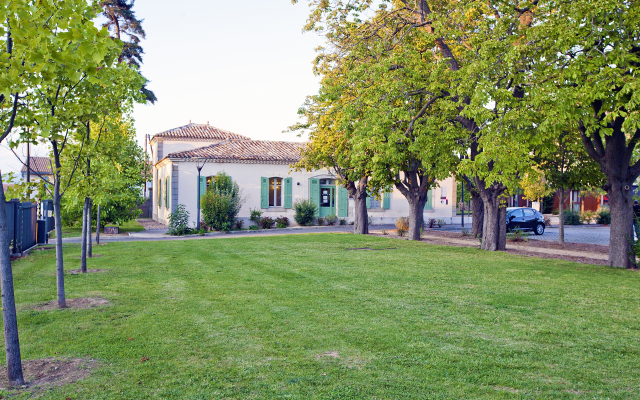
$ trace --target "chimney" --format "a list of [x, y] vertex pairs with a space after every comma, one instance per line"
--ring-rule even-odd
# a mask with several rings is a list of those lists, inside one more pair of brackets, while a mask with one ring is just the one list
[[189, 124], [191, 124], [191, 120], [189, 120]]
[[207, 126], [209, 126], [209, 121], [207, 121]]

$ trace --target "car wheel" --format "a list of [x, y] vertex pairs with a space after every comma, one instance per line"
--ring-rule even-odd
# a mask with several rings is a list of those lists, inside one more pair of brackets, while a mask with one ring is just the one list
[[544, 234], [545, 229], [545, 225], [540, 223], [540, 224], [537, 225], [534, 231], [536, 235], [540, 235]]

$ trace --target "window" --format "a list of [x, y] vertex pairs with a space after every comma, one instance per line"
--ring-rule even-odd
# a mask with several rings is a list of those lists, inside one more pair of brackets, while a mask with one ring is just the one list
[[206, 177], [206, 182], [205, 193], [207, 189], [213, 185], [215, 181], [215, 177], [213, 176], [210, 176]]
[[283, 179], [281, 178], [274, 177], [269, 179], [269, 207], [282, 207], [282, 193]]
[[533, 210], [529, 209], [525, 209], [523, 210], [524, 212], [524, 216], [526, 217], [530, 217], [535, 215], [535, 212]]
[[381, 208], [381, 203], [380, 199], [374, 198], [376, 197], [371, 197], [370, 200], [370, 208], [373, 209], [377, 209]]

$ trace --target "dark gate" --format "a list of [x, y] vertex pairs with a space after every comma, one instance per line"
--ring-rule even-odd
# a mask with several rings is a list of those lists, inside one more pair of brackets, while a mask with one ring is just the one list
[[11, 252], [14, 254], [23, 252], [35, 246], [36, 242], [37, 210], [37, 205], [30, 202], [21, 203], [15, 199], [4, 203], [6, 208]]

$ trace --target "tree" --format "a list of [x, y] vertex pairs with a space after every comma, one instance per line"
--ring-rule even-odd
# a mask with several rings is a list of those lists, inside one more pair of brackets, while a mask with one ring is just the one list
[[598, 165], [606, 180], [602, 188], [608, 193], [611, 215], [611, 230], [609, 252], [609, 265], [628, 269], [636, 265], [631, 244], [634, 237], [632, 227], [632, 196], [631, 187], [640, 174], [640, 162], [635, 153], [640, 135], [639, 91], [638, 70], [640, 63], [640, 47], [637, 40], [640, 35], [640, 10], [636, 2], [609, 0], [599, 1], [579, 0], [569, 3], [549, 0], [540, 3], [536, 12], [543, 23], [535, 24], [527, 32], [526, 41], [536, 44], [536, 53], [532, 63], [533, 68], [527, 83], [535, 90], [534, 100], [543, 107], [545, 119], [540, 125], [539, 130], [552, 133], [562, 131], [578, 135], [587, 153]]
[[232, 229], [236, 221], [236, 218], [245, 200], [241, 197], [242, 192], [237, 183], [233, 181], [229, 175], [223, 172], [216, 174], [212, 183], [207, 189], [207, 191], [202, 195], [200, 204], [203, 212], [203, 218], [206, 224], [212, 228], [219, 231], [228, 231]]
[[[99, 216], [92, 211], [92, 205], [95, 204], [105, 211], [102, 217], [103, 222], [121, 224], [140, 215], [136, 206], [142, 202], [142, 187], [144, 183], [144, 174], [148, 166], [145, 161], [143, 149], [137, 143], [132, 118], [126, 115], [112, 117], [106, 116], [101, 123], [91, 122], [91, 131], [95, 132], [96, 136], [91, 144], [76, 140], [69, 143], [69, 151], [61, 156], [62, 171], [61, 176], [62, 181], [72, 181], [61, 204], [63, 224], [74, 225], [81, 221], [83, 228], [83, 235], [87, 240], [84, 246], [87, 254], [81, 257], [81, 269], [86, 272], [86, 255], [91, 256], [91, 220]], [[79, 155], [91, 161], [91, 172], [73, 173]]]
[[337, 176], [340, 183], [354, 200], [354, 234], [368, 234], [368, 215], [366, 206], [367, 190], [367, 184], [370, 174], [367, 164], [355, 159], [353, 145], [353, 130], [350, 124], [350, 119], [344, 120], [343, 107], [354, 99], [354, 94], [345, 82], [345, 67], [349, 64], [342, 62], [341, 58], [328, 56], [319, 58], [315, 66], [314, 71], [316, 75], [323, 75], [319, 95], [309, 96], [303, 107], [297, 112], [305, 121], [291, 127], [290, 131], [309, 129], [309, 141], [302, 151], [302, 159], [292, 167], [298, 170], [305, 170], [312, 171], [326, 168]]
[[[506, 214], [501, 196], [530, 168], [530, 142], [534, 137], [529, 117], [536, 111], [527, 107], [522, 82], [526, 67], [526, 56], [507, 58], [501, 56], [521, 40], [521, 31], [532, 24], [531, 11], [528, 7], [518, 8], [506, 3], [495, 1], [484, 3], [474, 1], [444, 2], [421, 0], [401, 0], [379, 4], [375, 25], [368, 30], [375, 35], [387, 28], [392, 27], [389, 39], [397, 41], [409, 32], [420, 31], [423, 35], [422, 59], [414, 58], [413, 68], [417, 71], [422, 67], [423, 74], [428, 75], [433, 67], [434, 58], [447, 68], [439, 68], [437, 79], [432, 80], [433, 84], [424, 95], [432, 99], [440, 96], [431, 106], [431, 116], [438, 115], [466, 132], [457, 140], [464, 149], [461, 153], [465, 158], [455, 172], [469, 177], [484, 203], [484, 214], [482, 248], [486, 250], [503, 250], [506, 245]], [[359, 21], [362, 15], [373, 11], [374, 2], [370, 0], [352, 1], [337, 0], [331, 1], [311, 0], [312, 11], [306, 26], [306, 30], [327, 30], [332, 35], [340, 32], [345, 21]], [[400, 62], [393, 70], [405, 69], [409, 64]], [[398, 15], [402, 15], [403, 23], [396, 23]], [[520, 119], [527, 121], [525, 126]]]
[[[13, 131], [14, 127], [32, 126], [33, 117], [29, 106], [29, 99], [39, 88], [48, 86], [60, 75], [73, 73], [72, 66], [79, 65], [84, 57], [98, 55], [102, 49], [98, 44], [93, 54], [90, 47], [95, 35], [95, 29], [91, 22], [92, 16], [91, 11], [86, 2], [79, 0], [71, 0], [63, 2], [47, 2], [24, 0], [3, 1], [0, 7], [0, 35], [2, 43], [0, 47], [0, 109], [2, 125], [0, 133], [0, 142], [4, 141]], [[24, 383], [22, 371], [9, 249], [9, 240], [5, 206], [0, 208], [0, 267], [3, 315], [8, 379], [11, 384], [20, 385]], [[3, 189], [0, 193], [0, 203], [4, 205], [5, 199]], [[49, 130], [44, 130], [45, 137], [49, 137]], [[24, 129], [18, 129], [18, 134], [24, 134]]]
[[546, 185], [557, 192], [559, 197], [559, 243], [564, 245], [564, 199], [565, 191], [580, 188], [600, 186], [603, 182], [603, 177], [599, 170], [597, 165], [586, 153], [578, 135], [563, 131], [555, 138], [549, 135], [536, 152], [534, 159], [543, 174]]
[[[108, 20], [102, 26], [112, 31], [116, 38], [123, 41], [122, 52], [118, 58], [118, 62], [125, 62], [130, 65], [134, 65], [139, 68], [142, 63], [142, 55], [145, 52], [140, 44], [141, 39], [146, 39], [146, 34], [142, 26], [143, 21], [136, 18], [133, 8], [135, 0], [101, 0], [100, 5], [103, 9], [102, 15]], [[146, 88], [146, 85], [147, 79], [141, 90], [147, 101], [153, 104], [157, 101], [155, 94], [150, 90]], [[130, 40], [124, 41], [125, 36]]]

